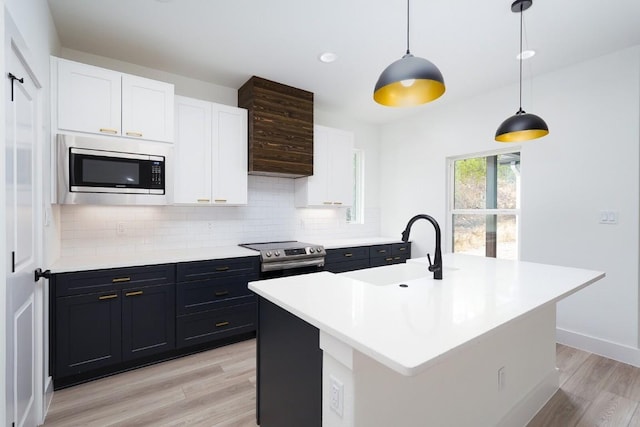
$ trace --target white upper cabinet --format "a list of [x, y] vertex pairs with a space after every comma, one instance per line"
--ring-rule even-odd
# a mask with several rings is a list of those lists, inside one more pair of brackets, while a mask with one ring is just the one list
[[247, 110], [184, 97], [175, 96], [175, 104], [176, 124], [174, 190], [174, 204], [222, 205], [247, 205], [247, 155], [248, 151], [247, 138]]
[[58, 128], [68, 130], [115, 135], [121, 135], [121, 74], [112, 71], [84, 64], [58, 59], [57, 63], [58, 83], [58, 104], [57, 108]]
[[330, 207], [338, 207], [351, 206], [353, 201], [353, 187], [354, 183], [353, 166], [353, 158], [354, 140], [353, 133], [323, 126], [314, 125], [314, 176], [296, 179], [295, 188], [295, 201], [296, 207], [320, 206]]
[[57, 81], [57, 120], [54, 124], [58, 129], [98, 134], [122, 136], [140, 139], [168, 142], [173, 142], [174, 132], [173, 126], [174, 88], [172, 84], [152, 80], [54, 57], [56, 65]]
[[246, 109], [217, 104], [212, 104], [212, 194], [214, 203], [239, 204], [247, 204], [248, 196], [248, 115]]
[[140, 77], [128, 75], [122, 75], [122, 134], [126, 136], [154, 140], [172, 142], [174, 131], [173, 125], [174, 119], [174, 86], [166, 83]]

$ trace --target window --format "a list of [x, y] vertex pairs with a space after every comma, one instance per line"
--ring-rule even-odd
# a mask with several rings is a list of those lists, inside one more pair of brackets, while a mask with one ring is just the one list
[[346, 216], [347, 222], [353, 224], [364, 224], [364, 152], [360, 149], [355, 149], [353, 155], [353, 177], [354, 175], [353, 184], [354, 185], [353, 192], [353, 205], [347, 209]]
[[479, 157], [450, 159], [450, 193], [449, 212], [452, 252], [472, 254], [507, 259], [518, 259], [518, 219], [520, 212], [520, 152], [509, 152]]

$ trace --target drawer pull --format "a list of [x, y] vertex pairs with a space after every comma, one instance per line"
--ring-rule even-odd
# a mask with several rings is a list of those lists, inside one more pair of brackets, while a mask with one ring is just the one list
[[386, 253], [386, 250], [382, 249], [384, 250], [379, 250], [378, 253], [382, 254]]
[[393, 259], [398, 260], [402, 259], [398, 256], [397, 256]]
[[116, 134], [119, 132], [115, 129], [109, 128], [101, 128], [98, 130], [102, 133]]
[[125, 293], [125, 296], [129, 297], [132, 296], [142, 295], [143, 293], [143, 291], [135, 291], [133, 292], [129, 292]]
[[99, 300], [106, 300], [116, 298], [119, 296], [116, 294], [112, 294], [110, 295], [104, 295], [99, 297]]
[[227, 203], [227, 199], [214, 199], [214, 202], [217, 203]]
[[229, 325], [229, 322], [227, 321], [223, 321], [225, 322], [219, 322], [214, 325], [217, 327], [221, 327]]
[[399, 251], [406, 251], [407, 248], [405, 247], [401, 247], [400, 246]]
[[394, 258], [390, 257], [384, 259], [387, 261], [393, 261]]
[[112, 279], [112, 283], [117, 283], [128, 282], [132, 279], [129, 277], [124, 277], [120, 278], [114, 278]]
[[333, 202], [334, 205], [342, 205], [342, 202]]
[[226, 291], [219, 291], [215, 292], [215, 295], [216, 297], [225, 296], [229, 294], [229, 292], [225, 290]]
[[137, 132], [130, 131], [126, 132], [127, 137], [128, 136], [141, 137], [144, 135], [142, 133], [138, 132]]
[[197, 199], [197, 202], [200, 203], [209, 203], [210, 201], [210, 199], [206, 198], [201, 198]]
[[229, 270], [229, 267], [227, 266], [223, 266], [225, 267], [216, 267], [216, 271], [220, 271], [220, 272]]
[[345, 253], [344, 256], [347, 257], [351, 257], [354, 255], [351, 253]]
[[325, 205], [330, 205], [333, 203], [329, 201], [326, 201], [322, 203]]

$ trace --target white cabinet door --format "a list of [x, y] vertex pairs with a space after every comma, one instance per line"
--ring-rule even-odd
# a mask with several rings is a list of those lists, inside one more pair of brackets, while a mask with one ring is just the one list
[[121, 135], [121, 74], [101, 68], [65, 60], [57, 59], [57, 66], [58, 87], [57, 94], [57, 123], [59, 129], [74, 130], [84, 132]]
[[174, 108], [174, 86], [170, 84], [140, 77], [124, 74], [122, 78], [122, 134], [129, 137], [168, 142], [173, 142], [174, 136], [173, 122]]
[[213, 203], [220, 204], [247, 204], [248, 170], [247, 110], [239, 108], [217, 104], [212, 104], [212, 191]]
[[174, 154], [175, 158], [174, 175], [174, 203], [185, 203], [192, 204], [196, 203], [207, 204], [212, 202], [211, 189], [211, 103], [184, 97], [175, 96], [175, 112], [176, 116], [175, 127], [176, 132]]
[[334, 205], [343, 206], [349, 206], [353, 205], [354, 177], [353, 153], [354, 145], [353, 133], [335, 129], [331, 133], [329, 140], [328, 157], [328, 194], [330, 199]]
[[353, 155], [354, 141], [352, 132], [316, 125], [314, 129], [314, 176], [296, 179], [295, 185], [296, 189], [295, 200], [296, 207], [316, 206], [347, 207], [352, 205], [354, 180], [353, 169]]
[[329, 168], [329, 147], [330, 129], [319, 126], [314, 126], [314, 174], [306, 179], [307, 181], [307, 199], [304, 204], [312, 206], [330, 206], [332, 203], [328, 190]]

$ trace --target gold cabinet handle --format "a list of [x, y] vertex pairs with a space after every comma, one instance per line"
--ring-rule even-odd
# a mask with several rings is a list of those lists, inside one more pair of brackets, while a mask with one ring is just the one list
[[210, 199], [206, 198], [201, 198], [197, 199], [197, 202], [200, 203], [209, 203], [210, 201]]
[[351, 257], [354, 255], [351, 253], [345, 253], [344, 256], [347, 257]]
[[127, 131], [126, 134], [128, 136], [138, 137], [142, 137], [143, 135], [142, 133], [138, 132], [131, 131]]
[[395, 260], [399, 260], [402, 259], [398, 256], [394, 257]]
[[229, 267], [227, 266], [223, 266], [225, 267], [216, 267], [216, 271], [225, 271], [229, 270]]
[[99, 300], [106, 300], [116, 298], [119, 296], [116, 294], [112, 294], [110, 295], [104, 295], [99, 297]]
[[129, 277], [123, 277], [119, 278], [114, 278], [112, 279], [112, 283], [117, 283], [128, 282], [132, 279]]
[[116, 134], [119, 132], [115, 129], [109, 128], [100, 128], [99, 130], [101, 133]]
[[216, 297], [225, 296], [229, 294], [229, 291], [225, 291], [227, 290], [223, 291], [219, 291], [215, 292], [215, 295]]
[[227, 199], [214, 199], [214, 202], [217, 203], [227, 203]]
[[407, 248], [406, 247], [403, 247], [399, 248], [399, 251], [406, 251]]
[[342, 205], [342, 202], [333, 202], [334, 205]]
[[143, 293], [143, 291], [136, 291], [132, 292], [129, 292], [125, 293], [125, 296], [129, 297], [131, 296], [135, 296], [142, 295]]
[[330, 205], [333, 203], [329, 201], [326, 201], [322, 203], [325, 205]]
[[386, 253], [386, 250], [382, 249], [384, 250], [379, 250], [378, 253], [382, 254]]
[[227, 321], [223, 321], [225, 322], [219, 322], [214, 325], [217, 327], [221, 327], [229, 325], [229, 322]]
[[393, 258], [391, 257], [389, 257], [384, 259], [387, 261], [393, 261]]

